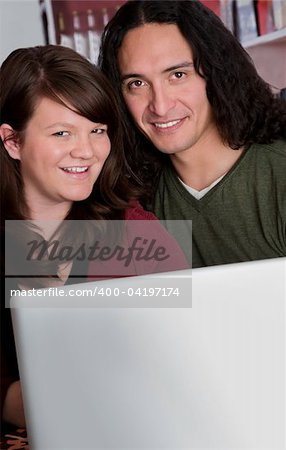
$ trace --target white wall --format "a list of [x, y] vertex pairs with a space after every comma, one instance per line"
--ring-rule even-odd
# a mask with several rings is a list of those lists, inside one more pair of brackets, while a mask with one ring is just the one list
[[0, 0], [0, 65], [11, 51], [17, 48], [44, 44], [44, 39], [40, 11], [39, 0]]

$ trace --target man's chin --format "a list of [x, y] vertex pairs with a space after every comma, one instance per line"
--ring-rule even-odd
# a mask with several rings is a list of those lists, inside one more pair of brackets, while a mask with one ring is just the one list
[[179, 147], [172, 145], [173, 146], [166, 145], [162, 145], [162, 143], [156, 143], [156, 142], [149, 139], [156, 148], [159, 151], [167, 155], [172, 155], [180, 152], [184, 150], [184, 148]]

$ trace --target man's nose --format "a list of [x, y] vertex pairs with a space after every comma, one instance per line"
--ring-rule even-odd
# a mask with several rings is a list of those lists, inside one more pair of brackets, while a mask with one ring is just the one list
[[73, 147], [71, 151], [71, 155], [73, 158], [86, 159], [91, 159], [94, 155], [94, 145], [92, 144], [90, 136], [86, 137], [77, 137], [77, 138], [74, 143]]
[[175, 101], [172, 95], [170, 90], [170, 86], [161, 83], [152, 87], [150, 94], [150, 99], [149, 108], [152, 113], [158, 116], [162, 117], [166, 115], [170, 109], [172, 109], [175, 105]]

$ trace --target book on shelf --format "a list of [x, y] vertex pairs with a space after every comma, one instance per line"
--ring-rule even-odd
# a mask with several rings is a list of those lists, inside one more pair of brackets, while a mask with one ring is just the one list
[[59, 43], [60, 45], [68, 47], [74, 49], [74, 40], [72, 35], [69, 35], [66, 33], [65, 18], [62, 12], [59, 12], [58, 18], [59, 38]]
[[238, 39], [243, 42], [253, 39], [258, 36], [258, 29], [257, 25], [255, 9], [255, 5], [253, 0], [236, 0], [235, 29], [235, 33]]
[[273, 3], [276, 1], [270, 0], [257, 0], [256, 5], [257, 22], [259, 35], [263, 35], [274, 31], [275, 30], [273, 14]]
[[95, 14], [93, 10], [89, 9], [87, 12], [88, 30], [87, 34], [88, 38], [89, 59], [92, 63], [97, 64], [99, 53], [100, 45], [101, 37], [100, 39], [100, 34], [97, 27]]
[[220, 0], [220, 15], [221, 19], [227, 28], [233, 33], [234, 33], [234, 23], [235, 25], [234, 16], [234, 7], [235, 3], [234, 0]]
[[272, 5], [273, 13], [274, 25], [276, 30], [282, 29], [282, 28], [286, 27], [286, 0], [273, 0]]
[[72, 12], [73, 18], [73, 31], [74, 45], [74, 49], [80, 54], [85, 57], [89, 57], [88, 50], [88, 38], [87, 33], [83, 24], [83, 22], [85, 18], [85, 14], [77, 12], [76, 10]]
[[200, 0], [202, 3], [218, 15], [229, 30], [234, 33], [241, 42], [252, 40], [258, 36], [267, 34], [279, 29], [286, 28], [286, 0]]
[[216, 14], [220, 17], [221, 13], [220, 6], [220, 0], [200, 0], [200, 2], [206, 6]]

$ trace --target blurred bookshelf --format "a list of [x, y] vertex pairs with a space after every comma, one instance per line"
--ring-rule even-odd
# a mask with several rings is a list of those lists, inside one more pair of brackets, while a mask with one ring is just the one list
[[278, 90], [286, 87], [286, 28], [272, 32], [258, 37], [252, 40], [244, 42], [243, 44], [246, 50], [252, 59], [260, 76], [274, 88]]
[[120, 0], [39, 0], [40, 4], [44, 33], [47, 44], [57, 44], [66, 46], [72, 48], [89, 59], [92, 63], [96, 64], [97, 62], [101, 34], [106, 24], [113, 16], [117, 10], [126, 1]]
[[[286, 88], [286, 0], [199, 0], [217, 14], [228, 28], [239, 40], [251, 57], [261, 77], [276, 89]], [[42, 20], [44, 26], [46, 43], [66, 45], [71, 47], [88, 58], [96, 65], [100, 42], [100, 37], [105, 25], [125, 2], [124, 0], [39, 0], [41, 8]]]
[[[257, 37], [251, 40], [244, 42], [243, 41], [243, 45], [246, 49], [252, 47], [260, 45], [269, 44], [278, 44], [280, 43], [285, 45], [286, 41], [286, 28], [282, 28], [282, 29], [271, 32]], [[285, 59], [286, 57], [286, 52], [285, 54]], [[286, 46], [285, 49], [286, 51]]]
[[260, 76], [272, 86], [275, 91], [286, 87], [286, 0], [201, 0], [201, 2], [210, 8], [221, 18], [224, 23], [239, 40], [252, 59]]

